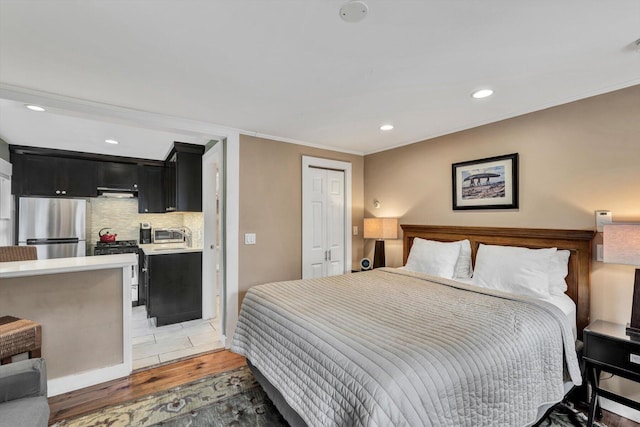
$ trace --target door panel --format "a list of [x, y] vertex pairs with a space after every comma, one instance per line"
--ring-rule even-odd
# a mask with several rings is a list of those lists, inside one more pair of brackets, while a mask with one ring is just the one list
[[327, 219], [326, 223], [327, 245], [327, 249], [330, 254], [329, 260], [330, 264], [327, 275], [336, 275], [343, 274], [344, 270], [344, 218], [345, 214], [344, 209], [344, 172], [340, 171], [327, 170], [327, 178], [329, 191], [327, 195]]
[[310, 268], [309, 272], [310, 277], [322, 277], [326, 275], [326, 269], [324, 265], [325, 260], [326, 238], [324, 226], [326, 214], [325, 190], [326, 186], [326, 174], [324, 170], [314, 168], [310, 170], [311, 176], [307, 190], [310, 197], [311, 220], [310, 231], [312, 235], [311, 246], [308, 250]]
[[344, 261], [345, 255], [345, 173], [341, 171], [309, 167], [303, 175], [303, 200], [305, 204], [303, 208], [303, 233], [309, 237], [302, 238], [306, 245], [303, 249], [304, 255], [303, 278], [313, 278], [344, 274], [345, 265]]

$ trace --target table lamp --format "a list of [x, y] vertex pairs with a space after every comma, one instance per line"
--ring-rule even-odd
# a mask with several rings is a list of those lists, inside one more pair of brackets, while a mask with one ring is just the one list
[[[640, 224], [610, 224], [604, 225], [603, 232], [603, 262], [629, 265], [640, 266]], [[635, 274], [634, 289], [633, 293], [631, 321], [626, 328], [627, 335], [640, 338], [640, 269], [636, 269]]]
[[398, 239], [398, 222], [397, 218], [364, 218], [364, 239], [376, 239], [374, 256], [373, 269], [386, 266], [384, 239]]

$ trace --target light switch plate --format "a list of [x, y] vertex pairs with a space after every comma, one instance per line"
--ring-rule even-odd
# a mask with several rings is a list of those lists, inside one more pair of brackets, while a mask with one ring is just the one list
[[611, 224], [612, 222], [612, 215], [611, 211], [605, 210], [597, 210], [599, 211], [595, 211], [596, 222], [597, 232], [603, 232], [603, 226], [606, 224]]
[[256, 234], [254, 233], [245, 233], [245, 245], [255, 245], [256, 243]]
[[353, 236], [357, 236], [358, 234], [358, 226], [353, 226]]

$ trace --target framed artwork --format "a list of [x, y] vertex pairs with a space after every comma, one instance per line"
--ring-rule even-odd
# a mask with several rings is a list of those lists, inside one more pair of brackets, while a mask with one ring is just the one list
[[518, 153], [506, 155], [457, 163], [452, 164], [453, 210], [492, 209], [515, 209], [519, 207], [518, 202]]

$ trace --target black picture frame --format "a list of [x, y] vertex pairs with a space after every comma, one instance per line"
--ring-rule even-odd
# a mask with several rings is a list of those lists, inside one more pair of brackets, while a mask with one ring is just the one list
[[517, 209], [519, 205], [518, 165], [519, 157], [518, 153], [461, 162], [452, 164], [452, 184], [453, 210], [505, 209]]

